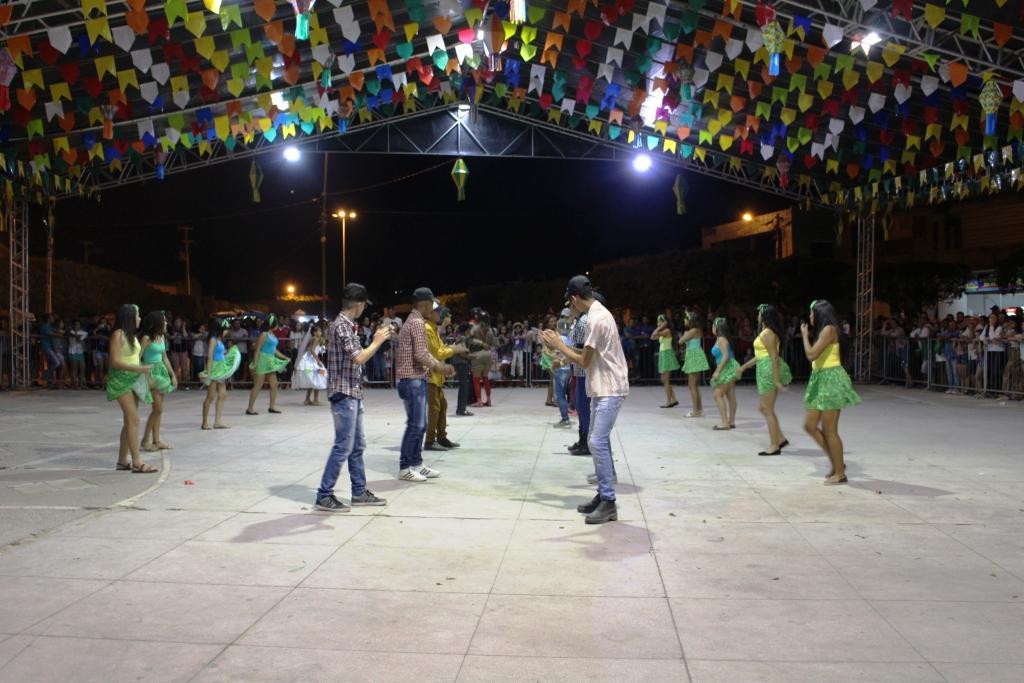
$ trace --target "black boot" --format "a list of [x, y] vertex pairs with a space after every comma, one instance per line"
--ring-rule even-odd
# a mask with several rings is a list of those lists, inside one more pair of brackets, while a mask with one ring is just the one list
[[601, 502], [600, 495], [595, 495], [595, 497], [588, 503], [578, 505], [576, 510], [580, 513], [587, 514], [594, 512], [599, 506]]
[[580, 446], [581, 445], [579, 441], [578, 441], [567, 448], [570, 453], [574, 453], [574, 451], [578, 450]]
[[617, 521], [617, 510], [616, 501], [600, 500], [596, 509], [585, 517], [585, 524], [602, 524], [611, 521]]

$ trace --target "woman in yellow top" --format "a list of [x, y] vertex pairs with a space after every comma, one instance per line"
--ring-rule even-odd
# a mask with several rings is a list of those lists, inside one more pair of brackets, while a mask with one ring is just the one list
[[740, 375], [751, 366], [755, 366], [757, 388], [760, 399], [760, 411], [765, 417], [771, 443], [767, 449], [759, 452], [759, 456], [770, 456], [781, 455], [781, 450], [790, 444], [782, 432], [775, 410], [778, 392], [791, 382], [791, 372], [787, 364], [780, 356], [781, 340], [784, 334], [781, 315], [775, 306], [761, 303], [758, 307], [759, 332], [753, 343], [754, 357], [740, 368]]
[[658, 323], [650, 339], [659, 342], [658, 369], [666, 395], [666, 404], [660, 408], [672, 408], [679, 405], [670, 382], [671, 372], [681, 369], [673, 346], [674, 336], [674, 328], [663, 313], [656, 318]]
[[122, 410], [123, 416], [117, 470], [130, 470], [135, 473], [155, 473], [159, 470], [141, 461], [139, 451], [139, 424], [138, 403], [140, 399], [146, 403], [152, 403], [149, 382], [152, 366], [141, 364], [140, 356], [142, 351], [140, 342], [137, 337], [140, 319], [138, 306], [127, 304], [120, 307], [115, 317], [115, 327], [110, 339], [110, 369], [106, 388], [108, 400], [117, 400]]
[[841, 364], [841, 354], [839, 340], [839, 321], [833, 306], [826, 300], [815, 300], [810, 307], [810, 323], [814, 328], [815, 339], [812, 344], [810, 327], [806, 322], [800, 326], [806, 355], [812, 366], [812, 372], [807, 387], [804, 401], [806, 410], [805, 429], [831, 460], [832, 470], [823, 484], [830, 486], [847, 483], [842, 440], [838, 433], [838, 422], [842, 408], [860, 403], [860, 398], [853, 388], [850, 378]]

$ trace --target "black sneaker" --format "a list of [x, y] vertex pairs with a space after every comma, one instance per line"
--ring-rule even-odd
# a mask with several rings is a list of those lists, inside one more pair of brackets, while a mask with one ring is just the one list
[[423, 447], [423, 451], [445, 451], [450, 450], [444, 446], [434, 442], [427, 442]]
[[350, 507], [339, 500], [332, 494], [332, 495], [319, 498], [316, 502], [315, 509], [329, 512], [346, 513], [350, 511]]
[[445, 448], [450, 449], [455, 449], [460, 447], [460, 443], [453, 442], [446, 438], [437, 439], [437, 443]]
[[352, 497], [351, 502], [352, 507], [369, 506], [383, 506], [387, 505], [387, 501], [374, 495], [371, 491], [365, 490], [359, 497]]

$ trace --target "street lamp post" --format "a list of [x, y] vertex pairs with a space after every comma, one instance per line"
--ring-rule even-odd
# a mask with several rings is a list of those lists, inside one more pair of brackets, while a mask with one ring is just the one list
[[321, 198], [320, 229], [321, 233], [320, 237], [321, 247], [321, 319], [326, 319], [326, 303], [327, 299], [326, 290], [326, 235], [327, 213], [326, 205], [328, 174], [328, 155], [323, 154], [323, 184]]
[[342, 284], [343, 288], [348, 283], [347, 276], [347, 218], [355, 219], [358, 214], [344, 209], [340, 209], [333, 213], [332, 217], [341, 219], [342, 223]]

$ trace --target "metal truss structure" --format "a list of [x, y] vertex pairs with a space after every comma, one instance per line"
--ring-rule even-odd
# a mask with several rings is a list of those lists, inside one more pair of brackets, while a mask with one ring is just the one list
[[12, 385], [16, 388], [25, 389], [30, 386], [29, 272], [29, 246], [28, 203], [22, 199], [14, 199], [6, 205], [3, 217], [4, 227], [9, 235], [9, 303], [11, 360], [10, 373]]
[[872, 346], [871, 339], [873, 316], [876, 215], [872, 212], [857, 212], [857, 243], [855, 313], [854, 374], [856, 381], [869, 381], [872, 364]]
[[[479, 105], [472, 110], [454, 106], [428, 109], [350, 126], [346, 132], [331, 131], [295, 138], [295, 145], [315, 146], [318, 151], [333, 154], [353, 154], [519, 158], [621, 162], [629, 161], [640, 151], [632, 146], [488, 105]], [[749, 188], [774, 194], [796, 202], [807, 201], [809, 197], [793, 188], [783, 188], [748, 171], [749, 164], [724, 164], [718, 168], [682, 157], [655, 154], [654, 161]], [[260, 135], [250, 147], [228, 150], [220, 140], [211, 142], [209, 153], [204, 156], [194, 149], [177, 149], [164, 160], [164, 174], [182, 173], [195, 168], [217, 165], [282, 150], [280, 144], [267, 142]], [[156, 168], [152, 158], [145, 157], [141, 168], [127, 163], [117, 172], [98, 166], [89, 167], [82, 179], [82, 186], [100, 190], [156, 180]], [[819, 204], [820, 195], [809, 199]]]

